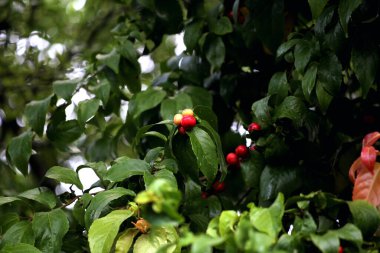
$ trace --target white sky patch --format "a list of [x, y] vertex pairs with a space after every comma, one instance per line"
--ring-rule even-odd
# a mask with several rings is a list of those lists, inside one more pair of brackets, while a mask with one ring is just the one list
[[186, 47], [184, 43], [184, 34], [183, 32], [179, 34], [176, 34], [175, 37], [175, 41], [176, 45], [175, 52], [176, 55], [180, 55], [182, 52], [186, 50]]
[[127, 113], [128, 109], [129, 102], [127, 101], [122, 100], [121, 103], [120, 112], [120, 116], [123, 122], [127, 121], [126, 120]]
[[150, 55], [144, 55], [139, 58], [138, 61], [141, 67], [141, 72], [144, 73], [149, 73], [153, 71], [155, 66], [155, 65]]
[[17, 43], [16, 55], [21, 56], [25, 54], [28, 47], [29, 46], [28, 39], [22, 38], [24, 39], [20, 39]]
[[86, 0], [75, 0], [72, 2], [72, 6], [75, 11], [79, 11], [83, 9], [86, 3]]
[[57, 43], [52, 45], [51, 45], [48, 50], [47, 53], [50, 58], [53, 59], [57, 58], [57, 55], [61, 55], [63, 54], [65, 50], [65, 46], [63, 44]]
[[49, 41], [46, 40], [42, 38], [37, 34], [33, 34], [33, 31], [32, 34], [29, 38], [29, 40], [30, 46], [34, 47], [38, 47], [36, 48], [41, 51], [49, 47], [50, 44]]

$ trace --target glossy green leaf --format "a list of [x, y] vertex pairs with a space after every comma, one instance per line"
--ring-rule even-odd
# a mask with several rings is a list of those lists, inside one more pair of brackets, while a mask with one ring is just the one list
[[57, 253], [61, 252], [62, 240], [65, 235], [68, 231], [69, 227], [69, 222], [67, 217], [63, 210], [59, 209], [55, 209], [49, 212], [43, 212], [35, 213], [32, 223], [32, 226], [36, 240], [35, 246], [43, 252], [50, 253]]
[[308, 112], [306, 107], [304, 103], [300, 98], [293, 96], [289, 96], [284, 99], [284, 100], [275, 110], [275, 115], [274, 117], [278, 119], [284, 118], [288, 118], [292, 120], [297, 126], [301, 126], [303, 123], [307, 113]]
[[6, 204], [11, 203], [15, 201], [20, 201], [20, 199], [16, 197], [8, 197], [0, 196], [0, 206]]
[[332, 95], [333, 95], [337, 94], [340, 88], [342, 80], [342, 66], [339, 60], [336, 55], [332, 53], [328, 53], [322, 57], [320, 62], [318, 66], [318, 70], [317, 77], [318, 75], [318, 80], [323, 86], [326, 91]]
[[352, 48], [351, 57], [352, 67], [354, 72], [358, 79], [362, 90], [362, 97], [366, 97], [371, 87], [374, 83], [376, 75], [377, 75], [380, 64], [379, 52], [377, 48], [372, 46], [366, 45], [360, 49], [356, 47]]
[[316, 87], [316, 93], [319, 105], [322, 112], [326, 112], [331, 102], [333, 97], [324, 89], [323, 85], [319, 82], [317, 82]]
[[45, 99], [36, 101], [33, 101], [27, 104], [25, 110], [24, 114], [28, 122], [31, 127], [38, 135], [42, 136], [43, 134], [45, 123], [46, 116], [50, 103], [51, 99], [51, 95]]
[[119, 73], [119, 69], [120, 55], [115, 48], [110, 53], [106, 54], [98, 54], [96, 55], [96, 59], [101, 63], [109, 67], [110, 68], [117, 74]]
[[[192, 106], [189, 108], [193, 108], [197, 106], [201, 106], [212, 107], [212, 96], [209, 91], [203, 88], [194, 86], [185, 86], [185, 87], [181, 89], [181, 94], [182, 92], [190, 96], [192, 101]], [[183, 109], [185, 108], [180, 108]]]
[[[161, 247], [167, 244], [175, 243], [179, 238], [177, 233], [174, 227], [168, 226], [163, 227], [153, 227], [149, 233], [139, 236], [134, 245], [133, 250], [134, 253], [155, 253]], [[165, 251], [168, 253], [179, 252], [176, 245], [174, 244]]]
[[13, 138], [9, 143], [7, 147], [7, 158], [10, 163], [18, 169], [25, 175], [28, 173], [28, 162], [30, 157], [32, 153], [32, 143], [33, 135], [31, 131], [27, 131], [18, 136]]
[[310, 96], [315, 86], [317, 73], [318, 67], [316, 64], [311, 64], [307, 70], [306, 71], [304, 76], [302, 80], [302, 90], [306, 100], [309, 101], [310, 101]]
[[139, 232], [137, 229], [133, 228], [130, 228], [121, 233], [117, 240], [115, 247], [115, 253], [123, 253], [128, 252], [131, 247], [135, 237]]
[[198, 178], [199, 174], [198, 161], [193, 151], [192, 146], [188, 137], [178, 134], [177, 133], [172, 140], [172, 151], [178, 163], [179, 167], [179, 171], [180, 173], [189, 177], [193, 180], [197, 182], [199, 180]]
[[268, 95], [272, 95], [277, 94], [278, 98], [277, 101], [280, 102], [288, 95], [289, 87], [287, 80], [286, 73], [284, 72], [276, 72], [272, 77], [269, 83], [268, 90]]
[[271, 109], [269, 105], [268, 104], [270, 97], [271, 96], [267, 96], [257, 101], [252, 104], [252, 112], [255, 116], [259, 124], [263, 127], [267, 126], [271, 124]]
[[129, 107], [129, 111], [132, 115], [134, 119], [138, 118], [141, 114], [142, 113], [157, 106], [158, 105], [162, 102], [166, 95], [166, 92], [162, 90], [153, 89], [149, 89], [144, 91], [143, 91], [136, 94], [134, 100], [130, 102]]
[[107, 104], [110, 96], [111, 86], [110, 81], [109, 83], [108, 79], [102, 79], [99, 84], [94, 89], [94, 93], [98, 99], [102, 101], [103, 106], [104, 108]]
[[204, 44], [203, 49], [205, 52], [206, 58], [211, 65], [214, 69], [219, 69], [222, 65], [224, 61], [225, 57], [225, 50], [226, 52], [225, 46], [223, 40], [219, 37], [209, 34], [206, 38], [206, 40]]
[[211, 182], [213, 181], [217, 173], [218, 169], [218, 159], [216, 151], [216, 147], [214, 143], [209, 134], [205, 131], [197, 127], [195, 127], [188, 133], [194, 154], [195, 154], [200, 171], [205, 175], [207, 179]]
[[104, 208], [112, 201], [120, 198], [127, 195], [130, 196], [135, 196], [135, 193], [131, 190], [120, 187], [116, 187], [118, 188], [115, 188], [98, 193], [96, 195], [91, 201], [88, 207], [87, 208], [85, 216], [85, 223], [87, 228], [89, 228], [92, 222], [96, 219], [101, 215]]
[[196, 22], [192, 22], [185, 26], [184, 38], [184, 42], [186, 46], [186, 49], [191, 52], [191, 51], [195, 49], [202, 34], [203, 22], [204, 21], [194, 21]]
[[281, 44], [278, 48], [276, 53], [277, 57], [281, 57], [282, 56], [295, 46], [299, 41], [299, 39], [291, 39]]
[[233, 30], [232, 24], [231, 23], [228, 17], [224, 16], [219, 19], [210, 19], [209, 24], [210, 32], [211, 32], [218, 35], [224, 35], [232, 32]]
[[50, 208], [51, 209], [55, 207], [57, 202], [55, 194], [48, 188], [46, 187], [41, 187], [29, 190], [28, 190], [18, 195], [18, 197], [36, 201]]
[[343, 227], [336, 230], [335, 231], [335, 232], [339, 238], [344, 240], [353, 242], [357, 244], [359, 246], [361, 245], [363, 241], [363, 237], [361, 231], [355, 225], [348, 223], [347, 224], [343, 226]]
[[16, 223], [12, 226], [4, 233], [2, 237], [2, 241], [3, 245], [13, 245], [19, 243], [25, 243], [29, 244], [34, 245], [35, 240], [34, 233], [32, 229], [32, 225], [30, 222], [26, 221], [21, 221]]
[[7, 245], [3, 248], [2, 248], [0, 252], [3, 253], [40, 253], [42, 252], [32, 245], [24, 243], [17, 243], [19, 244], [11, 245]]
[[160, 113], [161, 117], [165, 120], [173, 120], [174, 115], [178, 113], [176, 100], [169, 98], [164, 100], [163, 100], [160, 107]]
[[73, 94], [76, 89], [78, 84], [78, 80], [58, 80], [53, 82], [53, 91], [58, 97], [62, 98], [67, 101], [71, 101], [70, 100]]
[[132, 176], [139, 175], [143, 175], [144, 173], [148, 173], [150, 172], [150, 168], [149, 164], [142, 160], [136, 159], [126, 159], [119, 162], [118, 162], [111, 166], [111, 167], [107, 172], [105, 179], [116, 182], [120, 182]]
[[352, 201], [348, 202], [348, 205], [353, 218], [353, 222], [361, 231], [364, 237], [369, 237], [373, 235], [379, 226], [380, 224], [380, 217], [379, 213], [376, 208], [369, 204], [368, 202], [360, 200], [355, 200], [357, 201]]
[[312, 234], [311, 237], [312, 242], [324, 253], [334, 253], [338, 252], [339, 245], [340, 245], [338, 236], [334, 233], [330, 231], [322, 235]]
[[260, 176], [265, 166], [265, 163], [264, 158], [261, 153], [260, 153], [256, 151], [251, 152], [251, 153], [249, 158], [240, 163], [240, 167], [244, 182], [246, 187], [252, 187], [256, 189], [258, 189], [259, 188]]
[[294, 51], [294, 56], [295, 60], [294, 64], [298, 72], [303, 73], [306, 66], [308, 64], [313, 52], [312, 43], [307, 40], [300, 40], [296, 45]]
[[100, 104], [100, 100], [96, 99], [88, 99], [90, 100], [86, 100], [79, 102], [78, 107], [77, 113], [78, 117], [78, 121], [81, 126], [84, 126], [86, 122], [92, 118], [97, 112]]
[[339, 2], [338, 10], [340, 21], [340, 22], [346, 34], [348, 33], [348, 23], [354, 10], [362, 3], [362, 0], [342, 0], [340, 1]]
[[319, 17], [319, 16], [322, 12], [328, 1], [329, 0], [308, 0], [309, 5], [311, 10], [313, 19], [315, 19]]
[[47, 136], [55, 145], [66, 147], [66, 145], [74, 141], [80, 137], [83, 132], [82, 128], [79, 124], [77, 120], [70, 120], [66, 121], [63, 121], [57, 124], [58, 125], [53, 124], [49, 124], [48, 127], [47, 132]]
[[207, 121], [207, 122], [216, 132], [218, 129], [218, 118], [210, 107], [202, 106], [196, 106], [194, 109], [194, 113], [197, 117], [203, 121]]
[[77, 186], [79, 189], [83, 189], [83, 186], [79, 179], [79, 177], [77, 173], [71, 169], [59, 166], [55, 166], [51, 168], [46, 172], [45, 177], [57, 180], [57, 181], [69, 184], [73, 184]]
[[[120, 225], [134, 214], [131, 210], [115, 210], [110, 213], [104, 217], [95, 220], [92, 224], [89, 230], [88, 238], [90, 249], [92, 253], [107, 253], [111, 252], [111, 249], [114, 243], [114, 241], [118, 233]], [[128, 248], [127, 250], [122, 252], [128, 252]]]

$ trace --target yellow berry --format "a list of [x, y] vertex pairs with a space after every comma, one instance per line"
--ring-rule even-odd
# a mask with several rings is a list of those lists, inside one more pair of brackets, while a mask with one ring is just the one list
[[185, 116], [193, 116], [194, 114], [193, 110], [191, 109], [185, 109], [182, 111], [182, 115]]
[[181, 114], [176, 114], [173, 119], [174, 124], [178, 126], [179, 125], [181, 124], [181, 119], [182, 121], [183, 115]]

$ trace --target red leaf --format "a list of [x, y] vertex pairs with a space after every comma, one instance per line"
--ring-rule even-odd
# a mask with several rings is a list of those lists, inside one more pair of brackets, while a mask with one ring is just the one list
[[356, 176], [357, 174], [361, 172], [359, 171], [363, 168], [365, 168], [362, 162], [360, 157], [358, 158], [357, 158], [351, 166], [349, 172], [349, 178], [353, 184], [354, 182], [355, 184]]
[[376, 163], [373, 172], [369, 171], [367, 168], [363, 167], [359, 170], [355, 181], [352, 199], [355, 200], [366, 200], [371, 204], [376, 207], [380, 205], [380, 163]]
[[376, 141], [380, 139], [380, 133], [378, 132], [373, 132], [368, 134], [363, 138], [362, 145], [363, 147], [370, 146], [371, 146], [376, 143]]
[[365, 146], [362, 148], [361, 155], [361, 160], [365, 167], [372, 172], [376, 161], [377, 151], [374, 147], [370, 146]]

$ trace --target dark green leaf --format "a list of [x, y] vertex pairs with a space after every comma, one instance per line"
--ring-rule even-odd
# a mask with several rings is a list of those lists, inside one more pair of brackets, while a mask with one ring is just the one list
[[20, 201], [20, 199], [16, 197], [6, 197], [0, 196], [0, 206], [8, 203], [11, 203], [15, 201]]
[[322, 84], [318, 81], [316, 87], [316, 93], [319, 105], [322, 112], [326, 112], [331, 102], [333, 97], [325, 90]]
[[241, 171], [243, 178], [246, 187], [253, 187], [257, 189], [259, 186], [260, 180], [260, 176], [264, 168], [265, 164], [265, 162], [260, 152], [254, 151], [255, 152], [251, 152], [249, 159], [243, 160], [240, 164]]
[[117, 74], [119, 73], [119, 69], [120, 55], [115, 48], [110, 53], [106, 54], [98, 54], [96, 55], [96, 59], [101, 63], [109, 67], [110, 68]]
[[203, 48], [204, 51], [207, 59], [214, 69], [220, 69], [224, 61], [225, 57], [225, 46], [223, 41], [220, 37], [209, 34], [206, 38]]
[[161, 33], [172, 34], [180, 33], [182, 29], [182, 24], [183, 20], [182, 9], [179, 1], [173, 0], [156, 0], [155, 2], [155, 6], [154, 10], [156, 14], [157, 17], [162, 24], [160, 27], [164, 30], [159, 32]]
[[51, 96], [50, 96], [45, 99], [37, 101], [33, 101], [27, 104], [24, 113], [27, 120], [32, 128], [38, 135], [42, 136], [44, 128], [46, 116], [49, 106], [51, 98]]
[[292, 120], [297, 126], [302, 126], [304, 120], [308, 111], [305, 105], [301, 99], [297, 97], [293, 96], [289, 96], [284, 99], [284, 101], [276, 108], [274, 117], [278, 119], [283, 118], [288, 118]]
[[77, 120], [71, 120], [67, 121], [64, 121], [57, 124], [57, 125], [53, 124], [49, 124], [48, 127], [47, 132], [47, 136], [55, 145], [66, 147], [66, 145], [74, 141], [80, 137], [82, 133], [82, 128], [79, 124]]
[[361, 231], [355, 225], [348, 223], [347, 224], [343, 226], [343, 227], [336, 230], [335, 229], [336, 234], [339, 238], [344, 240], [353, 242], [358, 246], [360, 247], [362, 243], [363, 239]]
[[278, 47], [276, 55], [278, 56], [276, 57], [281, 57], [283, 55], [296, 45], [299, 41], [299, 39], [293, 39], [289, 40], [283, 43]]
[[73, 94], [76, 89], [78, 84], [78, 80], [60, 80], [53, 82], [53, 91], [58, 97], [62, 98], [67, 101], [71, 101], [70, 100]]
[[294, 64], [298, 72], [303, 73], [305, 68], [309, 61], [313, 52], [312, 43], [306, 40], [300, 40], [296, 45], [295, 47], [294, 54], [295, 61]]
[[252, 104], [252, 112], [255, 116], [259, 124], [263, 127], [265, 127], [271, 124], [272, 119], [271, 118], [271, 109], [268, 104], [270, 97], [271, 96], [267, 96], [257, 101]]
[[353, 222], [361, 231], [364, 237], [372, 237], [372, 236], [380, 225], [380, 217], [379, 213], [376, 208], [369, 204], [368, 202], [360, 200], [355, 200], [357, 201], [348, 202], [348, 205], [351, 212], [353, 218]]
[[341, 85], [342, 79], [342, 68], [341, 64], [336, 55], [332, 53], [327, 53], [329, 54], [324, 55], [321, 60], [318, 66], [318, 81], [323, 85], [324, 89], [332, 95], [334, 95], [338, 93]]
[[131, 62], [137, 61], [138, 55], [138, 54], [135, 48], [134, 49], [134, 44], [129, 40], [128, 39], [124, 39], [121, 44], [118, 48], [118, 51], [120, 54]]
[[128, 90], [132, 93], [135, 94], [140, 92], [141, 90], [141, 82], [140, 77], [141, 71], [139, 63], [135, 59], [132, 63], [126, 60], [122, 60], [121, 62], [120, 69], [120, 73], [119, 77], [122, 83], [127, 85]]
[[209, 24], [210, 32], [214, 33], [218, 35], [224, 35], [232, 32], [233, 30], [232, 24], [231, 23], [228, 17], [224, 16], [219, 19], [210, 19], [210, 20]]
[[268, 95], [273, 95], [277, 94], [277, 100], [278, 102], [282, 102], [284, 98], [288, 95], [289, 87], [287, 80], [286, 73], [284, 72], [276, 72], [272, 77], [269, 83], [268, 91]]
[[30, 157], [32, 153], [32, 141], [33, 135], [31, 131], [27, 131], [18, 136], [13, 138], [10, 142], [7, 147], [7, 157], [9, 162], [18, 169], [25, 175], [28, 173], [28, 162]]
[[149, 164], [142, 160], [136, 159], [125, 159], [111, 166], [111, 167], [107, 172], [105, 179], [116, 182], [120, 182], [132, 176], [139, 175], [143, 175], [144, 173], [148, 173], [150, 172], [150, 168]]
[[41, 187], [29, 190], [28, 190], [18, 195], [18, 197], [25, 198], [31, 200], [36, 201], [44, 205], [49, 207], [51, 209], [55, 207], [56, 205], [56, 197], [55, 195], [49, 188], [45, 187]]
[[302, 80], [302, 88], [304, 96], [307, 101], [310, 101], [310, 96], [315, 86], [316, 77], [317, 73], [318, 66], [315, 64], [311, 64], [307, 70]]
[[334, 253], [338, 252], [339, 244], [340, 246], [339, 239], [333, 232], [330, 231], [322, 235], [312, 234], [311, 235], [311, 239], [314, 244], [324, 253]]
[[191, 52], [196, 46], [197, 45], [202, 33], [203, 23], [203, 21], [194, 21], [196, 22], [192, 22], [185, 26], [184, 38], [184, 42], [188, 51]]
[[96, 99], [88, 99], [90, 100], [86, 100], [79, 102], [78, 107], [77, 113], [78, 117], [78, 123], [82, 126], [84, 126], [86, 122], [92, 118], [97, 112], [100, 104], [100, 100]]
[[134, 119], [138, 118], [141, 114], [142, 113], [157, 106], [158, 105], [162, 102], [166, 95], [166, 92], [162, 90], [153, 89], [150, 89], [140, 92], [135, 95], [135, 99], [133, 101], [133, 105], [130, 103], [129, 111], [132, 115]]
[[46, 172], [45, 177], [57, 180], [57, 181], [69, 184], [73, 184], [77, 186], [79, 189], [83, 189], [83, 185], [80, 181], [77, 173], [71, 169], [59, 166], [55, 166], [51, 168]]
[[116, 210], [103, 217], [94, 221], [89, 230], [88, 238], [90, 249], [92, 253], [106, 253], [110, 252], [113, 245], [121, 224], [124, 221], [129, 218], [133, 215], [133, 211], [129, 210]]
[[348, 23], [350, 19], [351, 15], [356, 8], [362, 3], [362, 0], [340, 0], [339, 3], [338, 11], [341, 24], [345, 33], [347, 34], [348, 32]]
[[194, 153], [197, 158], [198, 165], [201, 172], [205, 175], [209, 182], [213, 181], [217, 173], [218, 169], [218, 159], [216, 151], [216, 147], [213, 141], [208, 133], [201, 129], [195, 126], [188, 134], [190, 136], [190, 140], [192, 147]]
[[60, 209], [55, 209], [49, 212], [43, 212], [35, 213], [32, 223], [32, 227], [35, 235], [36, 241], [36, 247], [40, 249], [42, 252], [57, 253], [61, 252], [62, 240], [65, 235], [68, 231], [69, 227], [69, 222], [67, 217], [65, 213]]
[[108, 79], [103, 78], [100, 82], [94, 89], [94, 93], [98, 99], [100, 99], [102, 102], [104, 108], [107, 104], [109, 99], [111, 89], [111, 85]]
[[[186, 86], [180, 90], [191, 97], [192, 102], [193, 106], [191, 107], [201, 106], [212, 107], [212, 96], [210, 93], [210, 92], [203, 88], [194, 86]], [[183, 109], [185, 108], [180, 108]]]
[[315, 19], [319, 17], [319, 16], [322, 12], [328, 1], [329, 0], [308, 0], [312, 14], [313, 19]]
[[177, 134], [178, 135], [175, 135], [172, 141], [172, 151], [174, 155], [177, 160], [179, 167], [179, 172], [184, 175], [189, 176], [190, 178], [196, 182], [198, 182], [199, 170], [197, 162], [197, 158], [194, 153], [191, 145], [190, 140], [188, 137]]
[[21, 221], [16, 223], [11, 227], [3, 234], [2, 239], [2, 243], [5, 245], [13, 245], [19, 243], [25, 243], [29, 244], [34, 245], [35, 240], [34, 235], [32, 228], [32, 224], [30, 222], [26, 221]]
[[98, 193], [91, 201], [86, 211], [85, 218], [85, 223], [87, 228], [89, 228], [92, 222], [100, 216], [103, 210], [110, 202], [114, 200], [122, 197], [126, 195], [131, 196], [135, 196], [135, 193], [133, 191], [120, 187], [116, 187], [118, 188], [115, 188]]
[[167, 120], [173, 120], [174, 115], [178, 113], [177, 106], [177, 102], [173, 99], [169, 98], [162, 101], [160, 109], [160, 112], [162, 119]]
[[358, 47], [354, 47], [351, 54], [352, 68], [360, 83], [362, 91], [362, 95], [365, 99], [371, 86], [373, 85], [380, 65], [379, 52], [377, 48], [367, 44], [359, 49]]
[[216, 132], [218, 129], [217, 130], [218, 125], [218, 121], [217, 117], [210, 107], [202, 106], [196, 106], [194, 109], [194, 114], [200, 119], [207, 121], [213, 128]]
[[24, 243], [17, 243], [19, 244], [12, 245], [8, 245], [3, 248], [2, 247], [1, 253], [41, 253], [41, 251], [36, 248], [32, 245]]

